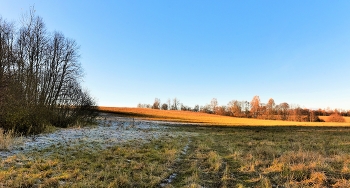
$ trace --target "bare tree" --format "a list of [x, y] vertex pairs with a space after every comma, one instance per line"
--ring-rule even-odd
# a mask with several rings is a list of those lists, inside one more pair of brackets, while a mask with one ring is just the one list
[[160, 99], [157, 98], [156, 97], [152, 106], [153, 109], [160, 109], [161, 105], [160, 107], [161, 102]]
[[167, 101], [168, 109], [169, 110], [171, 110], [171, 102], [170, 97]]
[[302, 110], [298, 105], [292, 104], [290, 107], [288, 120], [293, 121], [298, 121], [298, 122], [302, 121]]
[[266, 105], [266, 118], [269, 119], [275, 119], [274, 115], [275, 113], [275, 102], [271, 97]]
[[228, 115], [227, 107], [225, 106], [217, 106], [215, 112], [215, 114], [225, 116], [223, 115]]
[[181, 111], [192, 111], [191, 107], [187, 106], [182, 103], [180, 104], [181, 108]]
[[200, 112], [207, 113], [212, 113], [211, 108], [211, 106], [209, 105], [204, 105], [206, 106], [201, 106], [200, 108]]
[[200, 110], [199, 105], [195, 105], [193, 109], [194, 112], [199, 112]]
[[233, 100], [229, 102], [228, 105], [228, 109], [232, 117], [233, 116], [238, 117], [242, 117], [242, 105], [241, 105], [242, 103], [236, 100]]
[[278, 113], [281, 117], [282, 120], [286, 120], [289, 119], [289, 104], [285, 102], [284, 102], [280, 104], [279, 107], [279, 113]]
[[81, 66], [79, 62], [79, 48], [75, 41], [67, 38], [61, 33], [56, 32], [52, 34], [47, 32], [42, 18], [35, 15], [33, 8], [28, 15], [23, 17], [22, 24], [16, 32], [14, 25], [4, 22], [0, 16], [0, 124], [6, 129], [10, 129], [14, 128], [18, 131], [26, 133], [33, 133], [43, 131], [43, 126], [50, 123], [57, 126], [67, 126], [83, 119], [87, 120], [94, 116], [92, 112], [95, 105], [94, 101], [87, 92], [82, 91], [80, 84], [82, 76]]
[[217, 99], [215, 98], [214, 97], [211, 101], [210, 105], [212, 113], [214, 113], [215, 114], [217, 109], [218, 103]]
[[11, 84], [11, 77], [13, 77], [14, 73], [13, 66], [13, 62], [15, 62], [15, 55], [14, 46], [15, 34], [14, 25], [10, 23], [7, 22], [0, 17], [0, 116], [3, 111], [5, 107], [6, 93], [7, 92], [9, 88], [13, 83]]
[[257, 116], [260, 115], [260, 100], [259, 96], [255, 95], [257, 96], [254, 96], [250, 104], [251, 106], [250, 112], [251, 112], [254, 118], [255, 118], [259, 117]]
[[180, 101], [175, 97], [173, 100], [173, 103], [171, 107], [171, 110], [179, 110], [180, 105]]

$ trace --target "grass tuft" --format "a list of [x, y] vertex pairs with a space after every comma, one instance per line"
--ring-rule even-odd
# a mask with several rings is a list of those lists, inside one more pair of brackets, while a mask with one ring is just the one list
[[0, 150], [9, 150], [15, 143], [15, 137], [14, 132], [15, 131], [11, 130], [7, 132], [5, 132], [1, 127], [0, 130]]

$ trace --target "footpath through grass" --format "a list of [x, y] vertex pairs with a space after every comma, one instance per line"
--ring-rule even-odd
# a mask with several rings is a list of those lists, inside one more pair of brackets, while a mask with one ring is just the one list
[[192, 138], [188, 154], [178, 166], [178, 179], [172, 184], [176, 187], [274, 187], [280, 186], [287, 187], [350, 187], [350, 128], [319, 128], [297, 127], [242, 127], [240, 128], [197, 128], [196, 131], [201, 135]]
[[[54, 146], [41, 151], [34, 151], [25, 156], [15, 156], [1, 161], [0, 168], [0, 187], [119, 187], [257, 187], [350, 187], [350, 128], [342, 127], [326, 127], [322, 128], [308, 127], [207, 127], [182, 126], [169, 129], [169, 135], [143, 143], [135, 141], [105, 149], [91, 148], [84, 145], [63, 148], [59, 146]], [[185, 136], [170, 136], [175, 133], [183, 132]]]

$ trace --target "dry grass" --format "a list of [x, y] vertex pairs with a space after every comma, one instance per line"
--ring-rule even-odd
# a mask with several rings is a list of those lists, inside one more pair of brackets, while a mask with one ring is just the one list
[[[201, 123], [219, 125], [234, 125], [239, 121], [241, 126], [224, 127], [212, 126], [175, 126], [168, 129], [168, 136], [151, 140], [147, 143], [140, 144], [136, 141], [106, 149], [94, 148], [83, 143], [65, 148], [61, 146], [53, 146], [41, 151], [34, 151], [23, 156], [14, 156], [0, 161], [0, 187], [159, 187], [162, 182], [172, 174], [176, 174], [175, 178], [164, 187], [350, 187], [350, 128], [343, 126], [338, 127], [284, 126], [259, 126], [268, 124], [262, 124], [257, 122], [282, 122], [228, 117], [191, 112], [120, 108], [115, 109], [103, 108], [101, 110], [127, 115], [159, 120], [178, 121], [192, 123]], [[249, 122], [256, 122], [256, 126], [242, 126]], [[187, 136], [173, 137], [171, 133]], [[326, 122], [324, 125], [335, 125]], [[2, 134], [4, 139], [7, 134]]]
[[13, 131], [9, 131], [5, 133], [3, 129], [1, 127], [0, 129], [0, 150], [7, 150], [11, 148], [14, 143], [15, 145], [15, 136]]
[[28, 154], [10, 157], [4, 160], [0, 161], [0, 187], [156, 187], [166, 178], [172, 173], [171, 168], [186, 142], [183, 137], [163, 137], [158, 140], [153, 140], [148, 143], [142, 144], [135, 142], [102, 150], [98, 149], [94, 149], [89, 146], [82, 144], [78, 146], [74, 146], [66, 148], [54, 146], [42, 151], [34, 151]]
[[260, 126], [258, 125], [267, 126], [350, 126], [350, 119], [344, 123], [334, 122], [294, 122], [290, 121], [268, 120], [264, 120], [248, 118], [240, 118], [225, 116], [216, 115], [203, 113], [186, 111], [164, 110], [160, 110], [141, 108], [132, 108], [110, 107], [98, 107], [99, 110], [105, 112], [110, 112], [123, 115], [130, 116], [140, 117], [146, 119], [152, 120], [167, 121], [172, 121], [188, 123], [197, 123], [207, 125], [237, 126]]
[[[23, 156], [14, 156], [0, 161], [0, 187], [159, 187], [163, 180], [172, 174], [176, 174], [175, 178], [164, 187], [350, 187], [350, 127], [338, 127], [260, 126], [220, 127], [176, 126], [168, 129], [169, 136], [151, 140], [150, 142], [141, 144], [137, 141], [105, 149], [93, 148], [89, 145], [84, 144], [66, 147], [55, 146], [39, 151], [34, 151]], [[180, 137], [172, 137], [171, 135], [187, 135]]]
[[349, 155], [350, 151], [349, 145], [350, 141], [350, 129], [337, 127], [331, 128], [289, 127], [262, 127], [222, 128], [196, 128], [200, 136], [192, 138], [191, 150], [179, 169], [179, 178], [172, 184], [176, 187], [190, 187], [190, 185], [198, 185], [206, 187], [348, 187], [350, 184], [350, 159]]

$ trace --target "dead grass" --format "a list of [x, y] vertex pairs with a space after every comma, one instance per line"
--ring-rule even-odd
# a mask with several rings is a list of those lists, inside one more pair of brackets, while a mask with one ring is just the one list
[[207, 125], [234, 126], [256, 126], [260, 125], [265, 126], [350, 126], [350, 120], [344, 123], [334, 122], [294, 122], [290, 121], [270, 120], [266, 120], [247, 118], [240, 118], [225, 116], [216, 115], [204, 113], [187, 111], [167, 110], [161, 110], [141, 108], [133, 108], [111, 107], [98, 107], [98, 110], [105, 112], [109, 112], [122, 115], [139, 117], [150, 120], [167, 121], [171, 121], [187, 123], [191, 123]]
[[192, 185], [207, 187], [301, 187], [347, 187], [350, 183], [350, 146], [350, 129], [337, 127], [333, 128], [289, 127], [263, 127], [217, 128], [203, 127], [201, 128], [196, 128], [200, 136], [194, 137], [188, 155], [184, 160], [179, 168], [179, 178], [173, 183], [174, 187], [189, 187]]
[[82, 143], [81, 145], [67, 148], [58, 147], [54, 147], [41, 151], [37, 151], [24, 155], [10, 157], [0, 162], [0, 187], [155, 187], [159, 185], [162, 180], [166, 178], [172, 173], [171, 168], [179, 154], [179, 151], [183, 148], [185, 143], [182, 137], [164, 137], [145, 144], [136, 143], [136, 142], [110, 148], [105, 150], [91, 149], [90, 146], [86, 146]]
[[9, 150], [13, 145], [14, 143], [15, 145], [15, 136], [13, 131], [9, 131], [5, 133], [3, 129], [1, 127], [0, 130], [0, 151], [3, 150]]
[[[165, 187], [322, 187], [350, 187], [350, 127], [265, 126], [207, 127], [193, 126], [177, 126], [170, 128], [168, 136], [152, 140], [148, 143], [139, 143], [135, 141], [122, 145], [114, 146], [107, 149], [97, 149], [83, 143], [65, 148], [58, 146], [53, 146], [41, 151], [34, 151], [25, 155], [13, 156], [1, 161], [0, 166], [0, 187], [159, 187], [162, 182], [172, 174], [177, 174], [171, 183], [166, 183]], [[170, 135], [188, 135], [186, 136], [174, 137]], [[194, 134], [180, 134], [185, 132]], [[183, 148], [187, 148], [185, 153]]]

